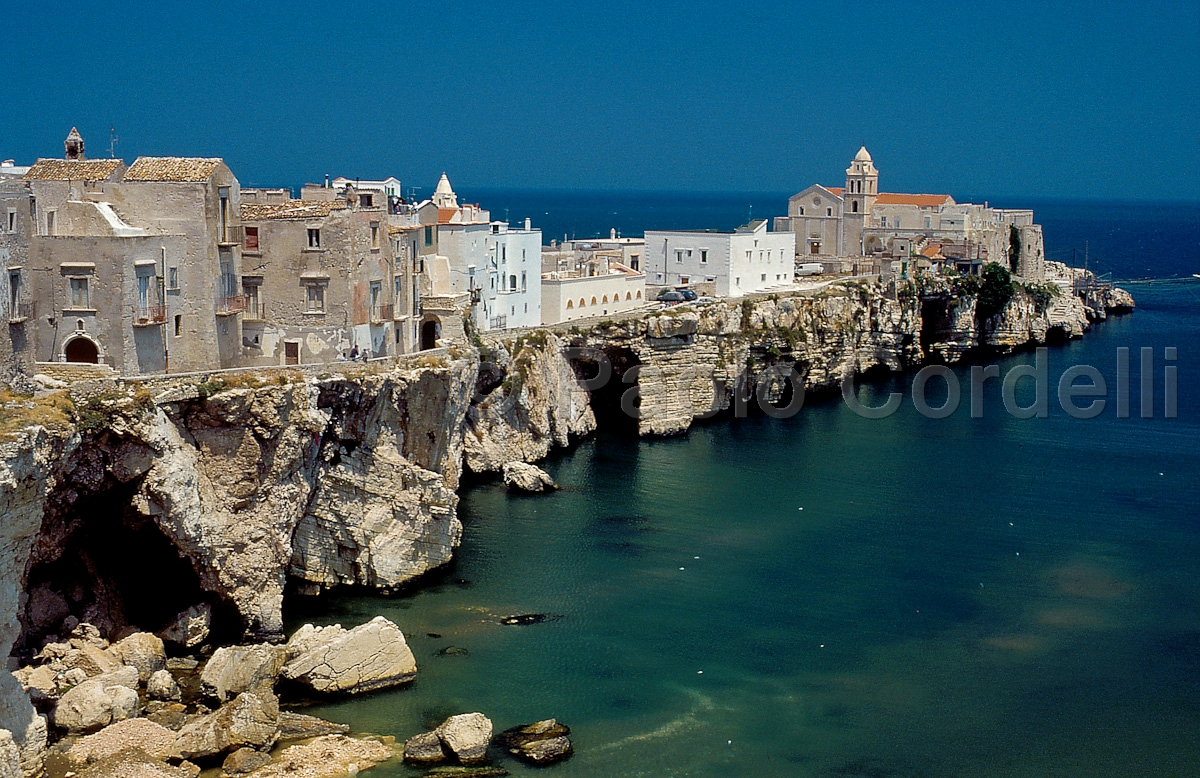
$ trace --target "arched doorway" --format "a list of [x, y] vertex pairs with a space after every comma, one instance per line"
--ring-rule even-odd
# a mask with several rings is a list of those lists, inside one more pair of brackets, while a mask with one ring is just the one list
[[422, 324], [421, 331], [421, 350], [435, 349], [438, 336], [439, 323], [435, 320], [427, 320]]
[[87, 337], [78, 336], [69, 341], [64, 348], [64, 354], [67, 362], [96, 364], [99, 360], [98, 346]]

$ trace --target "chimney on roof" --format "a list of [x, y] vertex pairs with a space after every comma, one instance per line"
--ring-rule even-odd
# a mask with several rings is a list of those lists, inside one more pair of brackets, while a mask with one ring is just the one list
[[329, 188], [330, 184], [330, 178], [328, 172], [325, 176], [324, 188]]
[[84, 141], [76, 128], [73, 126], [64, 143], [65, 153], [65, 159], [70, 160], [84, 160]]
[[531, 219], [527, 216], [524, 221], [524, 230], [527, 232], [531, 230]]
[[610, 239], [616, 239], [617, 235], [616, 229], [611, 227], [610, 232]]

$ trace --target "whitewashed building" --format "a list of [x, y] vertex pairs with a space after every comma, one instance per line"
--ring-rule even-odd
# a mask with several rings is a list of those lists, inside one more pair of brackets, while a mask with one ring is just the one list
[[644, 268], [648, 284], [678, 286], [703, 283], [715, 283], [716, 295], [723, 297], [737, 297], [793, 283], [796, 238], [792, 232], [768, 231], [766, 220], [756, 220], [731, 232], [709, 231], [645, 231], [646, 262]]
[[542, 322], [541, 302], [541, 231], [531, 227], [530, 219], [526, 219], [522, 228], [515, 228], [505, 222], [493, 221], [485, 238], [486, 260], [484, 275], [486, 282], [480, 277], [482, 291], [480, 303], [481, 309], [477, 319], [487, 331], [539, 326]]

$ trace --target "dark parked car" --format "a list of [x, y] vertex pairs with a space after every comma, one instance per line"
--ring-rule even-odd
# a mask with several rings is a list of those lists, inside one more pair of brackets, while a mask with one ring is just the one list
[[676, 291], [683, 295], [684, 299], [688, 302], [696, 300], [698, 296], [696, 292], [688, 288], [678, 288]]
[[665, 290], [656, 297], [658, 301], [670, 303], [676, 303], [683, 302], [685, 299], [684, 295], [677, 291], [669, 290]]

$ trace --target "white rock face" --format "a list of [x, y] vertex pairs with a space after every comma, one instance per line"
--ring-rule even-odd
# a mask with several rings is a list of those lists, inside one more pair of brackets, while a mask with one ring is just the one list
[[281, 674], [285, 678], [304, 683], [321, 692], [359, 693], [409, 682], [414, 678], [417, 670], [415, 660], [400, 629], [384, 617], [377, 617], [351, 630], [345, 630], [338, 625], [320, 628], [309, 625], [302, 626], [287, 643], [287, 661]]
[[536, 466], [516, 461], [505, 464], [503, 468], [503, 478], [506, 485], [511, 489], [531, 493], [538, 493], [557, 489], [557, 485], [549, 475]]
[[451, 716], [434, 731], [446, 748], [463, 764], [473, 764], [486, 760], [486, 750], [491, 738], [493, 727], [492, 722], [480, 712]]
[[19, 749], [13, 740], [11, 731], [0, 729], [0, 778], [22, 778], [20, 755]]

